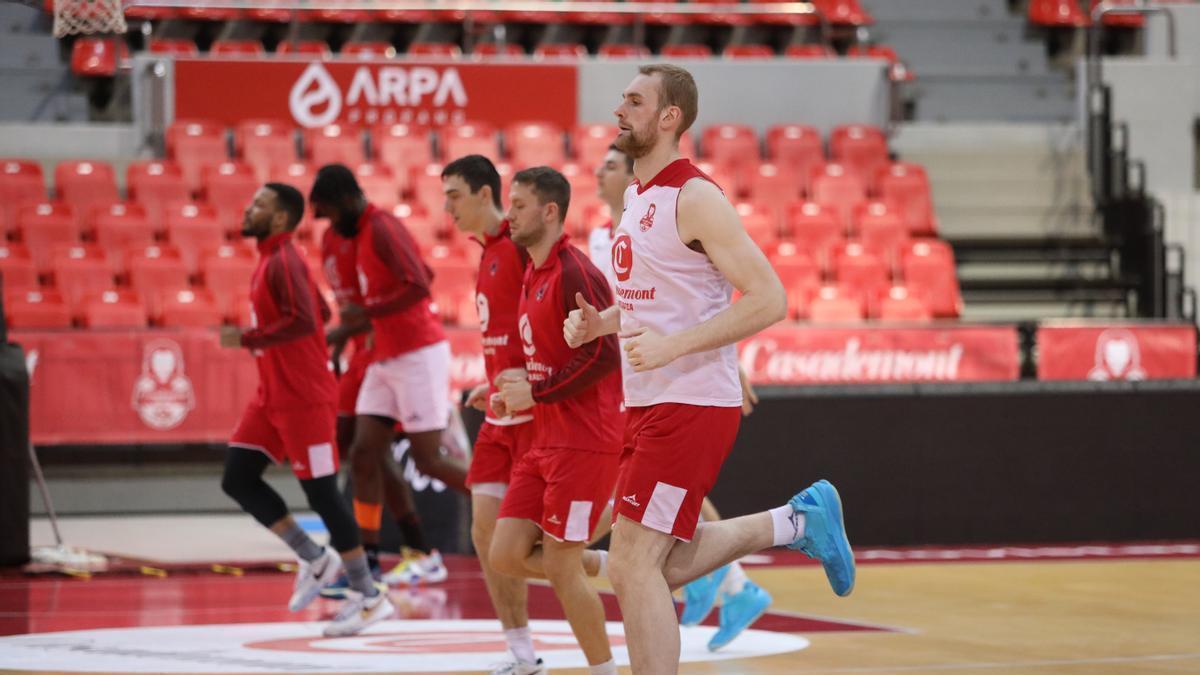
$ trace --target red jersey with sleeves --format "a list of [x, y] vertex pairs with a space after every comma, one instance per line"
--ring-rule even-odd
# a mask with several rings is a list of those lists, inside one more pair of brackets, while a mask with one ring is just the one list
[[[518, 312], [523, 281], [529, 257], [526, 251], [511, 240], [508, 220], [504, 220], [496, 235], [485, 237], [477, 278], [476, 305], [479, 316], [486, 373], [490, 386], [488, 395], [498, 392], [493, 383], [498, 374], [505, 369], [526, 367], [518, 326]], [[489, 403], [486, 420], [495, 425], [504, 426], [528, 422], [533, 417], [527, 414], [515, 415], [508, 418], [498, 418], [492, 414]]]
[[359, 220], [355, 254], [359, 285], [366, 313], [371, 320], [374, 332], [374, 361], [382, 361], [445, 340], [446, 336], [431, 300], [432, 271], [425, 263], [412, 236], [396, 217], [369, 204]]
[[609, 335], [574, 349], [569, 348], [563, 337], [562, 326], [569, 312], [577, 307], [576, 293], [581, 293], [590, 304], [601, 310], [612, 305], [612, 295], [603, 274], [564, 235], [555, 245], [546, 261], [539, 267], [528, 265], [521, 294], [519, 327], [528, 374], [535, 402], [533, 448], [558, 448], [614, 453], [620, 449], [622, 419], [618, 411], [621, 397], [618, 348], [615, 336]]
[[[339, 306], [354, 304], [362, 306], [364, 302], [357, 280], [356, 253], [356, 240], [346, 238], [336, 233], [331, 227], [323, 232], [321, 243], [322, 270]], [[351, 339], [356, 354], [366, 349], [368, 333], [359, 333]]]
[[260, 376], [258, 403], [269, 409], [333, 403], [336, 399], [336, 381], [328, 366], [327, 351], [323, 325], [330, 317], [330, 312], [310, 274], [304, 260], [292, 242], [292, 234], [288, 232], [275, 235], [259, 243], [260, 260], [251, 280], [251, 294], [253, 328], [243, 333], [241, 340], [242, 345], [253, 350]]

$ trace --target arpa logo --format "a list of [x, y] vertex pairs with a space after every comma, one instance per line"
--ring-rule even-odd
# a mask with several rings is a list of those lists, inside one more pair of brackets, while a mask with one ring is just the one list
[[633, 263], [633, 256], [631, 239], [628, 234], [622, 234], [613, 242], [612, 253], [612, 264], [615, 275], [618, 281], [628, 281], [631, 275]]
[[[468, 96], [460, 73], [456, 67], [415, 66], [409, 67], [366, 64], [355, 66], [328, 66], [320, 62], [312, 62], [293, 85], [289, 97], [289, 104], [292, 115], [301, 126], [308, 128], [328, 125], [343, 118], [346, 123], [397, 123], [437, 124], [460, 123], [464, 120]], [[355, 68], [345, 91], [328, 67], [343, 69], [333, 72], [344, 73], [346, 68]]]
[[342, 109], [342, 92], [325, 67], [319, 62], [313, 62], [306, 69], [293, 86], [289, 96], [289, 105], [292, 115], [300, 125], [308, 128], [327, 125], [338, 119]]

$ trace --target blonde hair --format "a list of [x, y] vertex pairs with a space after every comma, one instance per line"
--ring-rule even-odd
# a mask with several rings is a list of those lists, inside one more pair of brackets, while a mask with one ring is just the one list
[[649, 76], [659, 74], [660, 82], [659, 92], [660, 98], [660, 111], [668, 106], [676, 106], [681, 110], [682, 121], [675, 133], [677, 141], [692, 125], [698, 114], [698, 89], [694, 79], [690, 72], [683, 68], [672, 64], [653, 64], [640, 67], [638, 73]]

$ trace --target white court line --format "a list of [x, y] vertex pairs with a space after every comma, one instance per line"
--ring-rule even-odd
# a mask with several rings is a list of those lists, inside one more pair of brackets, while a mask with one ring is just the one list
[[1190, 654], [1165, 654], [1106, 658], [1000, 662], [975, 662], [914, 665], [904, 666], [839, 668], [801, 671], [805, 673], [880, 673], [953, 670], [983, 670], [1005, 668], [1030, 668], [1095, 665], [1200, 659], [1200, 652]]

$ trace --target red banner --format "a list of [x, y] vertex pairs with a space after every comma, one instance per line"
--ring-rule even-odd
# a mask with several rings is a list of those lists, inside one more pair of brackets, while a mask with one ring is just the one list
[[1009, 381], [1018, 380], [1020, 362], [1016, 327], [957, 327], [912, 329], [890, 328], [829, 328], [777, 326], [747, 340], [740, 345], [740, 360], [752, 381], [758, 384], [773, 385], [932, 382]]
[[1037, 334], [1038, 354], [1038, 378], [1045, 380], [1088, 380], [1099, 381], [1192, 378], [1197, 374], [1197, 340], [1195, 327], [1190, 325], [1110, 325], [1104, 326], [1061, 325], [1040, 327]]
[[466, 122], [487, 122], [499, 127], [522, 121], [547, 121], [568, 129], [577, 123], [578, 70], [575, 64], [485, 64], [444, 61], [351, 61], [272, 59], [242, 60], [233, 59], [179, 58], [175, 62], [174, 109], [175, 119], [210, 119], [230, 126], [247, 119], [293, 119], [299, 127], [312, 128], [334, 123], [365, 125], [400, 123], [436, 126]]

